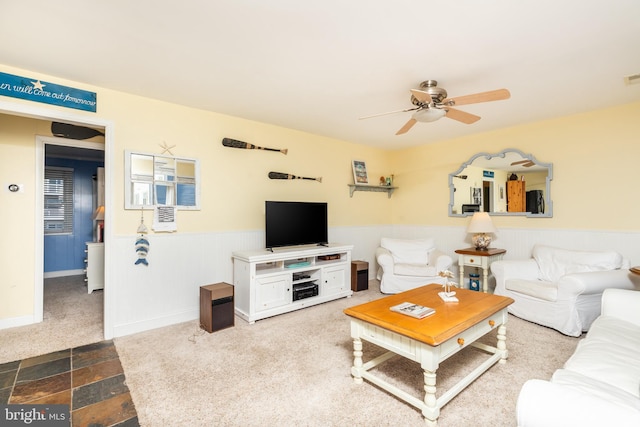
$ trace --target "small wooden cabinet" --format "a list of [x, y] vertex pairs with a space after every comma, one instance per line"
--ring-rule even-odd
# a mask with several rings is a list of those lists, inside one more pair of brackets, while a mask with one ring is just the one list
[[354, 292], [366, 290], [368, 289], [368, 262], [358, 260], [354, 260], [351, 264], [351, 288]]
[[484, 293], [488, 293], [488, 276], [490, 269], [491, 263], [501, 260], [506, 252], [506, 249], [490, 248], [486, 250], [478, 250], [474, 248], [457, 249], [455, 251], [459, 256], [458, 262], [459, 268], [459, 285], [462, 289], [464, 286], [464, 267], [467, 266], [479, 268], [483, 270], [482, 290]]
[[507, 182], [507, 212], [526, 212], [526, 185], [525, 181], [517, 180], [511, 180]]
[[228, 283], [220, 282], [222, 283], [213, 284], [200, 287], [200, 326], [209, 333], [226, 328], [234, 326], [234, 287]]

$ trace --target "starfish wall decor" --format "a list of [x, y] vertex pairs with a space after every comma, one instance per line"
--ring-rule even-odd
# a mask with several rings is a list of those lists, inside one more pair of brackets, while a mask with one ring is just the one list
[[176, 145], [174, 145], [168, 146], [165, 140], [163, 143], [158, 145], [163, 149], [161, 153], [162, 154], [168, 153], [173, 156], [174, 155], [171, 151], [171, 149], [176, 147]]

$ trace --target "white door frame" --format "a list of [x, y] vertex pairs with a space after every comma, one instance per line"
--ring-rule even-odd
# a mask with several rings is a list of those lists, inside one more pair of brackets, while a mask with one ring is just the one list
[[[113, 301], [114, 291], [111, 287], [111, 276], [109, 267], [111, 259], [111, 242], [113, 242], [112, 224], [113, 210], [113, 175], [112, 170], [114, 125], [111, 121], [68, 112], [45, 108], [37, 105], [0, 101], [0, 113], [10, 115], [22, 116], [47, 121], [59, 121], [83, 126], [101, 127], [105, 129], [104, 159], [105, 175], [105, 248], [105, 258], [104, 317], [103, 321], [104, 339], [113, 339]], [[43, 288], [44, 260], [44, 245], [43, 212], [38, 207], [38, 203], [36, 199], [35, 230], [35, 241], [34, 302], [33, 315], [34, 323], [41, 322], [43, 318], [43, 304], [44, 292]], [[44, 144], [36, 144], [36, 159], [35, 172], [36, 184], [39, 188], [35, 194], [43, 194], [44, 154]], [[44, 203], [40, 201], [40, 206]]]

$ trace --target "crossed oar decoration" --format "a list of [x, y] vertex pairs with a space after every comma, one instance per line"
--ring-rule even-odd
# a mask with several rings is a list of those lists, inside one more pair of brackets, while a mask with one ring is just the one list
[[[232, 148], [271, 151], [282, 153], [286, 155], [289, 149], [282, 149], [263, 147], [230, 138], [223, 138], [222, 145]], [[267, 173], [270, 179], [285, 180], [292, 180], [296, 179], [307, 180], [313, 180], [322, 183], [322, 177], [306, 177], [280, 172], [272, 172]]]

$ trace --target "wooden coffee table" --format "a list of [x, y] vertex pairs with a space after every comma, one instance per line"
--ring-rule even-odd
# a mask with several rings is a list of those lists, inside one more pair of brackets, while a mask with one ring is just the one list
[[[354, 345], [354, 362], [351, 372], [356, 383], [362, 383], [364, 378], [421, 410], [427, 425], [435, 427], [441, 408], [473, 381], [497, 362], [505, 363], [507, 358], [506, 339], [507, 306], [514, 302], [511, 298], [456, 288], [458, 303], [444, 303], [437, 294], [443, 290], [442, 285], [432, 284], [345, 309], [344, 313], [351, 317], [351, 335]], [[419, 363], [424, 371], [425, 387], [424, 401], [417, 398], [376, 376], [369, 370], [395, 356], [399, 355]], [[436, 399], [436, 371], [440, 363], [469, 345], [487, 352], [490, 356], [468, 375]], [[417, 319], [391, 311], [389, 307], [407, 301], [434, 308], [436, 313], [423, 319]], [[389, 351], [367, 362], [363, 362], [363, 339]], [[475, 341], [498, 327], [496, 348]]]

